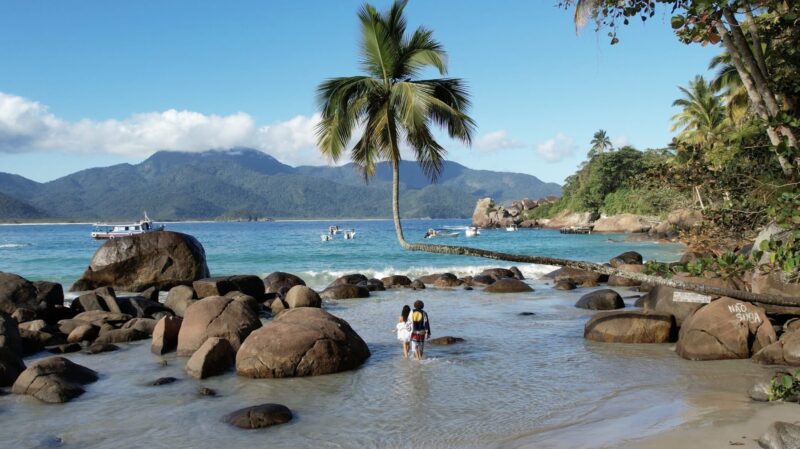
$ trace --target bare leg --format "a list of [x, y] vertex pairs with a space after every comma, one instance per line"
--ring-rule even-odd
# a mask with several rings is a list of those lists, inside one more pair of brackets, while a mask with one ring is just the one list
[[409, 348], [409, 343], [405, 341], [402, 342], [403, 350], [403, 354], [404, 358], [408, 358]]

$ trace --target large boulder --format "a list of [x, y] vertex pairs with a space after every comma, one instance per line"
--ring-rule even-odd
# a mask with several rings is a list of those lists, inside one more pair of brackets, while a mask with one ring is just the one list
[[91, 342], [97, 338], [99, 334], [99, 327], [91, 324], [84, 324], [76, 327], [68, 334], [67, 339], [67, 343], [80, 343], [84, 341]]
[[581, 297], [575, 305], [575, 307], [593, 310], [610, 310], [624, 308], [625, 306], [623, 299], [617, 292], [611, 289], [603, 289], [591, 292]]
[[286, 304], [289, 308], [306, 307], [321, 307], [321, 299], [319, 294], [310, 288], [300, 285], [292, 287], [287, 293], [285, 300]]
[[282, 289], [290, 289], [297, 285], [306, 285], [302, 278], [292, 274], [283, 272], [273, 272], [265, 277], [263, 281], [265, 288], [265, 292], [269, 294], [272, 293], [277, 293]]
[[371, 355], [367, 345], [345, 321], [330, 314], [322, 309], [303, 307], [286, 311], [271, 322], [250, 334], [236, 354], [236, 365], [237, 373], [243, 376], [255, 378], [275, 378], [308, 376], [329, 374], [358, 368]]
[[776, 272], [765, 274], [761, 273], [756, 270], [752, 277], [751, 283], [752, 287], [752, 293], [769, 294], [794, 298], [800, 297], [800, 283], [788, 283], [784, 281], [781, 274]]
[[472, 217], [472, 226], [483, 227], [491, 227], [494, 225], [489, 213], [495, 209], [495, 205], [492, 198], [486, 198], [478, 199]]
[[136, 235], [110, 239], [97, 250], [82, 277], [71, 287], [71, 291], [91, 290], [103, 286], [111, 286], [119, 290], [138, 292], [154, 286], [163, 291], [177, 285], [186, 284], [210, 276], [206, 263], [204, 247], [193, 237], [182, 233], [166, 231], [158, 231]]
[[676, 352], [685, 359], [697, 360], [740, 359], [747, 358], [777, 340], [776, 334], [763, 309], [754, 305], [726, 297], [722, 297], [698, 309], [695, 313], [685, 320], [680, 331]]
[[451, 273], [443, 273], [438, 276], [433, 283], [434, 287], [441, 288], [450, 288], [454, 287], [461, 286], [464, 282], [453, 274]]
[[19, 375], [12, 388], [13, 394], [23, 394], [32, 396], [46, 403], [63, 403], [75, 398], [84, 393], [83, 385], [94, 382], [98, 379], [97, 373], [90, 369], [74, 363], [64, 357], [50, 357], [35, 362]]
[[623, 253], [616, 256], [610, 260], [610, 265], [615, 268], [617, 268], [621, 265], [628, 264], [637, 264], [639, 265], [643, 263], [643, 258], [641, 254], [637, 252], [633, 251], [629, 251]]
[[666, 343], [671, 341], [675, 332], [675, 326], [673, 316], [666, 314], [638, 311], [613, 311], [597, 313], [585, 324], [584, 339], [600, 342], [629, 343]]
[[176, 316], [168, 316], [161, 319], [157, 322], [152, 334], [151, 352], [155, 354], [160, 355], [173, 351], [177, 348], [178, 338], [183, 319]]
[[265, 286], [263, 281], [255, 275], [233, 275], [231, 276], [217, 277], [201, 279], [193, 282], [193, 288], [198, 298], [203, 298], [211, 296], [224, 296], [230, 292], [238, 291], [255, 298], [262, 298], [265, 292]]
[[541, 219], [537, 222], [543, 227], [553, 229], [567, 228], [572, 227], [584, 227], [589, 226], [592, 222], [592, 212], [573, 212], [566, 210], [561, 212], [560, 212], [550, 219]]
[[158, 302], [139, 296], [135, 296], [133, 297], [126, 297], [118, 298], [117, 302], [122, 313], [130, 315], [135, 318], [149, 318], [155, 316], [160, 313], [165, 313], [169, 315], [175, 314], [172, 310]]
[[593, 232], [626, 233], [638, 233], [647, 232], [652, 227], [652, 223], [648, 220], [641, 216], [633, 214], [625, 213], [602, 218], [594, 222], [593, 227]]
[[0, 348], [8, 350], [20, 357], [23, 355], [22, 341], [20, 335], [18, 323], [6, 313], [0, 311]]
[[217, 375], [222, 374], [234, 366], [235, 358], [235, 351], [226, 339], [216, 337], [212, 337], [207, 339], [195, 353], [188, 360], [185, 368], [188, 374], [194, 378], [201, 379]]
[[124, 329], [123, 327], [119, 329], [113, 329], [106, 332], [101, 332], [99, 336], [95, 339], [94, 343], [97, 344], [126, 343], [146, 339], [150, 337], [148, 334], [139, 330], [131, 328]]
[[778, 421], [772, 423], [762, 437], [758, 439], [759, 447], [766, 449], [795, 449], [800, 448], [800, 425], [787, 422], [782, 422]]
[[289, 422], [293, 416], [291, 411], [284, 405], [270, 403], [244, 408], [231, 413], [222, 419], [223, 421], [235, 427], [243, 429], [255, 429], [268, 427]]
[[184, 285], [180, 285], [174, 287], [169, 290], [167, 297], [164, 303], [166, 307], [173, 311], [176, 316], [183, 317], [186, 309], [192, 304], [197, 301], [197, 297], [192, 287]]
[[256, 313], [243, 302], [227, 297], [214, 296], [202, 299], [187, 308], [179, 333], [177, 349], [178, 356], [191, 356], [209, 337], [218, 337], [227, 339], [234, 349], [238, 350], [245, 338], [254, 330], [262, 326]]
[[522, 281], [512, 278], [500, 278], [494, 283], [486, 287], [484, 291], [491, 293], [509, 293], [532, 292], [533, 290], [529, 285]]
[[481, 275], [490, 277], [496, 281], [503, 278], [514, 278], [520, 280], [524, 279], [524, 278], [517, 268], [516, 272], [509, 269], [499, 268], [491, 268], [483, 271], [479, 274]]
[[321, 299], [329, 300], [333, 300], [357, 298], [365, 298], [370, 296], [368, 288], [361, 286], [349, 284], [342, 284], [328, 287], [320, 293]]
[[394, 275], [392, 276], [385, 277], [381, 279], [381, 280], [385, 288], [401, 288], [410, 287], [411, 283], [412, 283], [411, 279], [406, 276], [402, 275]]
[[363, 274], [356, 273], [354, 274], [348, 274], [340, 277], [333, 281], [329, 286], [330, 287], [338, 286], [343, 285], [364, 285], [364, 286], [368, 283], [369, 279]]

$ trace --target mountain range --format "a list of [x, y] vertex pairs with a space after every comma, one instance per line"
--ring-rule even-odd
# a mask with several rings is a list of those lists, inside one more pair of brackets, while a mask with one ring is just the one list
[[[385, 162], [377, 165], [375, 176], [367, 182], [351, 163], [341, 166], [289, 166], [258, 150], [237, 148], [229, 150], [211, 150], [199, 153], [160, 151], [138, 164], [124, 164], [83, 170], [43, 184], [17, 175], [0, 172], [0, 221], [56, 220], [75, 221], [117, 220], [139, 218], [145, 210], [155, 221], [202, 219], [246, 219], [256, 217], [291, 218], [390, 218], [391, 166]], [[436, 184], [431, 184], [414, 161], [403, 161], [401, 165], [401, 210], [404, 217], [458, 218], [470, 216], [478, 198], [489, 196], [500, 202], [528, 197], [533, 199], [560, 194], [562, 188], [556, 183], [545, 183], [532, 175], [471, 169], [447, 160]]]

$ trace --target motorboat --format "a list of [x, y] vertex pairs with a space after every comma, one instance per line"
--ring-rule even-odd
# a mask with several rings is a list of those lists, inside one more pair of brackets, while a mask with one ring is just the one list
[[133, 223], [94, 223], [90, 237], [96, 239], [109, 239], [129, 236], [164, 230], [165, 226], [163, 225], [156, 226], [145, 211], [143, 219]]
[[506, 227], [506, 231], [511, 232], [513, 232], [518, 231], [518, 227], [516, 224], [512, 224], [512, 225]]
[[320, 235], [321, 241], [330, 241], [332, 240], [332, 236], [328, 234], [322, 234]]
[[337, 234], [341, 231], [339, 225], [329, 226], [329, 235], [333, 236], [333, 235]]
[[343, 236], [345, 240], [350, 240], [355, 238], [356, 232], [354, 229], [350, 229], [352, 230], [348, 230], [344, 231]]
[[469, 227], [469, 228], [465, 230], [465, 236], [468, 237], [478, 236], [480, 235], [480, 231], [478, 227]]
[[424, 237], [426, 239], [442, 237], [456, 237], [461, 233], [457, 232], [447, 231], [445, 230], [429, 229], [426, 233]]

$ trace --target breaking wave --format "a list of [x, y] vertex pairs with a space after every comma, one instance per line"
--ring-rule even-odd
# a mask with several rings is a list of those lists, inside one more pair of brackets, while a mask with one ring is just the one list
[[[449, 272], [459, 277], [476, 275], [489, 268], [497, 268], [498, 264], [490, 265], [446, 266], [424, 266], [405, 268], [396, 268], [390, 266], [374, 269], [353, 269], [322, 271], [300, 271], [292, 273], [303, 279], [311, 288], [325, 287], [336, 279], [347, 274], [360, 273], [369, 278], [381, 278], [393, 275], [405, 275], [412, 279], [431, 274]], [[529, 264], [516, 265], [527, 279], [539, 279], [544, 275], [558, 268], [553, 266]]]

